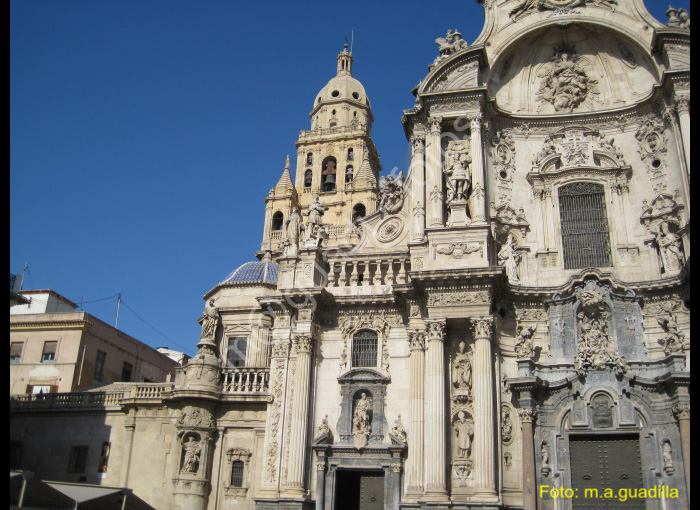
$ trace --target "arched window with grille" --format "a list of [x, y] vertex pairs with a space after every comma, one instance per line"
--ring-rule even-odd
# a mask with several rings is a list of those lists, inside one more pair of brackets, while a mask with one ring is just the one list
[[376, 332], [371, 330], [361, 330], [353, 336], [352, 349], [352, 368], [363, 367], [377, 367], [378, 337]]
[[602, 184], [587, 182], [576, 182], [559, 187], [559, 203], [561, 223], [563, 259], [565, 269], [575, 269], [593, 267], [608, 267], [612, 265], [611, 259], [610, 238], [604, 188]]

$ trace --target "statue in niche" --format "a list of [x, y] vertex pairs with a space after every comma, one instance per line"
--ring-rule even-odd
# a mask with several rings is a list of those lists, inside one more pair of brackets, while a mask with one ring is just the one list
[[371, 432], [371, 418], [372, 414], [371, 401], [367, 398], [367, 394], [363, 392], [359, 400], [357, 401], [353, 415], [353, 424], [352, 431], [354, 438], [354, 446], [359, 449], [365, 447], [368, 442], [368, 437]]
[[551, 471], [549, 464], [550, 457], [549, 446], [546, 441], [541, 443], [541, 449], [540, 453], [541, 457], [541, 471], [544, 476], [548, 476]]
[[598, 94], [597, 87], [597, 80], [589, 77], [582, 64], [583, 60], [581, 56], [574, 53], [574, 47], [564, 44], [554, 49], [555, 54], [542, 68], [538, 75], [543, 80], [537, 93], [537, 99], [544, 103], [550, 103], [557, 112], [570, 113], [583, 102]]
[[285, 224], [286, 229], [285, 236], [285, 241], [283, 242], [284, 256], [296, 255], [304, 228], [302, 218], [297, 207], [293, 207], [290, 215]]
[[676, 273], [683, 267], [684, 258], [681, 246], [681, 240], [679, 236], [671, 230], [671, 225], [669, 221], [661, 221], [653, 232], [655, 236], [661, 255], [662, 262], [666, 273]]
[[181, 472], [186, 473], [197, 473], [198, 470], [201, 452], [201, 446], [198, 441], [196, 441], [194, 437], [190, 436], [187, 442], [183, 443], [184, 457]]
[[521, 256], [517, 251], [518, 244], [512, 231], [508, 235], [506, 242], [498, 253], [498, 264], [504, 266], [510, 284], [519, 285], [520, 281], [518, 275], [518, 267], [521, 260]]
[[214, 299], [210, 299], [202, 315], [198, 322], [202, 325], [200, 339], [203, 340], [214, 340], [219, 318], [218, 308], [214, 306]]
[[503, 412], [502, 421], [502, 428], [501, 432], [502, 436], [502, 439], [505, 444], [511, 444], [513, 437], [513, 424], [510, 411], [507, 407], [503, 407], [502, 414]]
[[449, 204], [455, 201], [466, 201], [468, 192], [471, 184], [471, 175], [470, 166], [472, 162], [469, 149], [463, 141], [453, 141], [448, 142], [446, 157], [446, 167], [444, 171], [446, 176], [447, 192], [447, 196], [446, 203]]
[[454, 430], [456, 435], [456, 443], [458, 451], [457, 453], [459, 458], [463, 459], [467, 459], [471, 457], [471, 446], [474, 433], [473, 420], [467, 419], [465, 411], [459, 411], [453, 423]]
[[684, 334], [680, 332], [676, 317], [670, 314], [668, 317], [657, 317], [657, 321], [667, 335], [659, 339], [659, 343], [663, 346], [663, 350], [666, 355], [678, 352], [683, 352], [684, 348]]
[[466, 394], [468, 397], [471, 393], [472, 381], [472, 362], [470, 353], [466, 353], [466, 344], [464, 341], [460, 341], [457, 352], [454, 359], [453, 364], [452, 382], [455, 388]]
[[665, 440], [662, 445], [663, 468], [666, 473], [670, 476], [674, 473], [673, 457], [673, 453], [672, 448], [670, 441]]
[[533, 337], [537, 326], [535, 323], [528, 326], [519, 325], [516, 330], [518, 336], [517, 336], [514, 347], [518, 359], [528, 358], [532, 358], [534, 354]]

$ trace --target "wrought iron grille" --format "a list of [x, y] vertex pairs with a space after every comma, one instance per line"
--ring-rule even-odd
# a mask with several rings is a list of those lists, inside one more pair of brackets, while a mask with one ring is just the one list
[[243, 487], [244, 461], [235, 461], [232, 463], [231, 486], [234, 487], [239, 488]]
[[594, 267], [611, 267], [611, 258], [609, 232], [603, 185], [594, 183], [583, 182], [564, 185], [559, 190], [559, 198], [561, 221], [564, 269], [572, 269]]
[[354, 335], [353, 339], [352, 356], [352, 367], [377, 367], [377, 348], [378, 338], [375, 332], [367, 330], [363, 330]]

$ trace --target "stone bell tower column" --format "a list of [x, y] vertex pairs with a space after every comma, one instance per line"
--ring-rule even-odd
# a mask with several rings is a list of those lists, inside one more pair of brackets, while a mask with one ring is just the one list
[[497, 501], [495, 486], [494, 434], [493, 371], [491, 338], [493, 329], [493, 316], [475, 317], [471, 319], [474, 330], [475, 345], [474, 352], [473, 382], [475, 426], [474, 433], [474, 457], [475, 491], [477, 498], [484, 501]]
[[425, 496], [435, 500], [447, 500], [446, 473], [447, 468], [446, 451], [445, 422], [445, 375], [444, 344], [446, 332], [446, 319], [441, 319], [425, 320], [427, 327], [426, 384], [426, 395], [425, 458]]

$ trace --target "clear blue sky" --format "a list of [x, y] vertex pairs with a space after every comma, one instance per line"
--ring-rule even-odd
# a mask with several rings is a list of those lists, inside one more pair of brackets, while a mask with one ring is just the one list
[[[483, 7], [472, 0], [442, 4], [419, 2], [271, 2], [144, 0], [96, 1], [12, 0], [11, 9], [10, 273], [21, 272], [24, 262], [30, 265], [24, 288], [53, 288], [108, 323], [114, 323], [116, 299], [94, 301], [121, 293], [124, 301], [118, 327], [148, 344], [196, 352], [203, 295], [260, 248], [265, 196], [280, 176], [287, 153], [294, 157], [299, 129], [309, 129], [309, 115], [316, 94], [335, 73], [335, 58], [354, 29], [354, 76], [362, 81], [370, 98], [375, 118], [373, 133], [385, 172], [408, 167], [409, 150], [400, 122], [402, 111], [415, 103], [411, 92], [438, 53], [434, 39], [457, 27], [471, 44], [483, 25]], [[666, 1], [646, 1], [653, 15], [665, 21]]]

